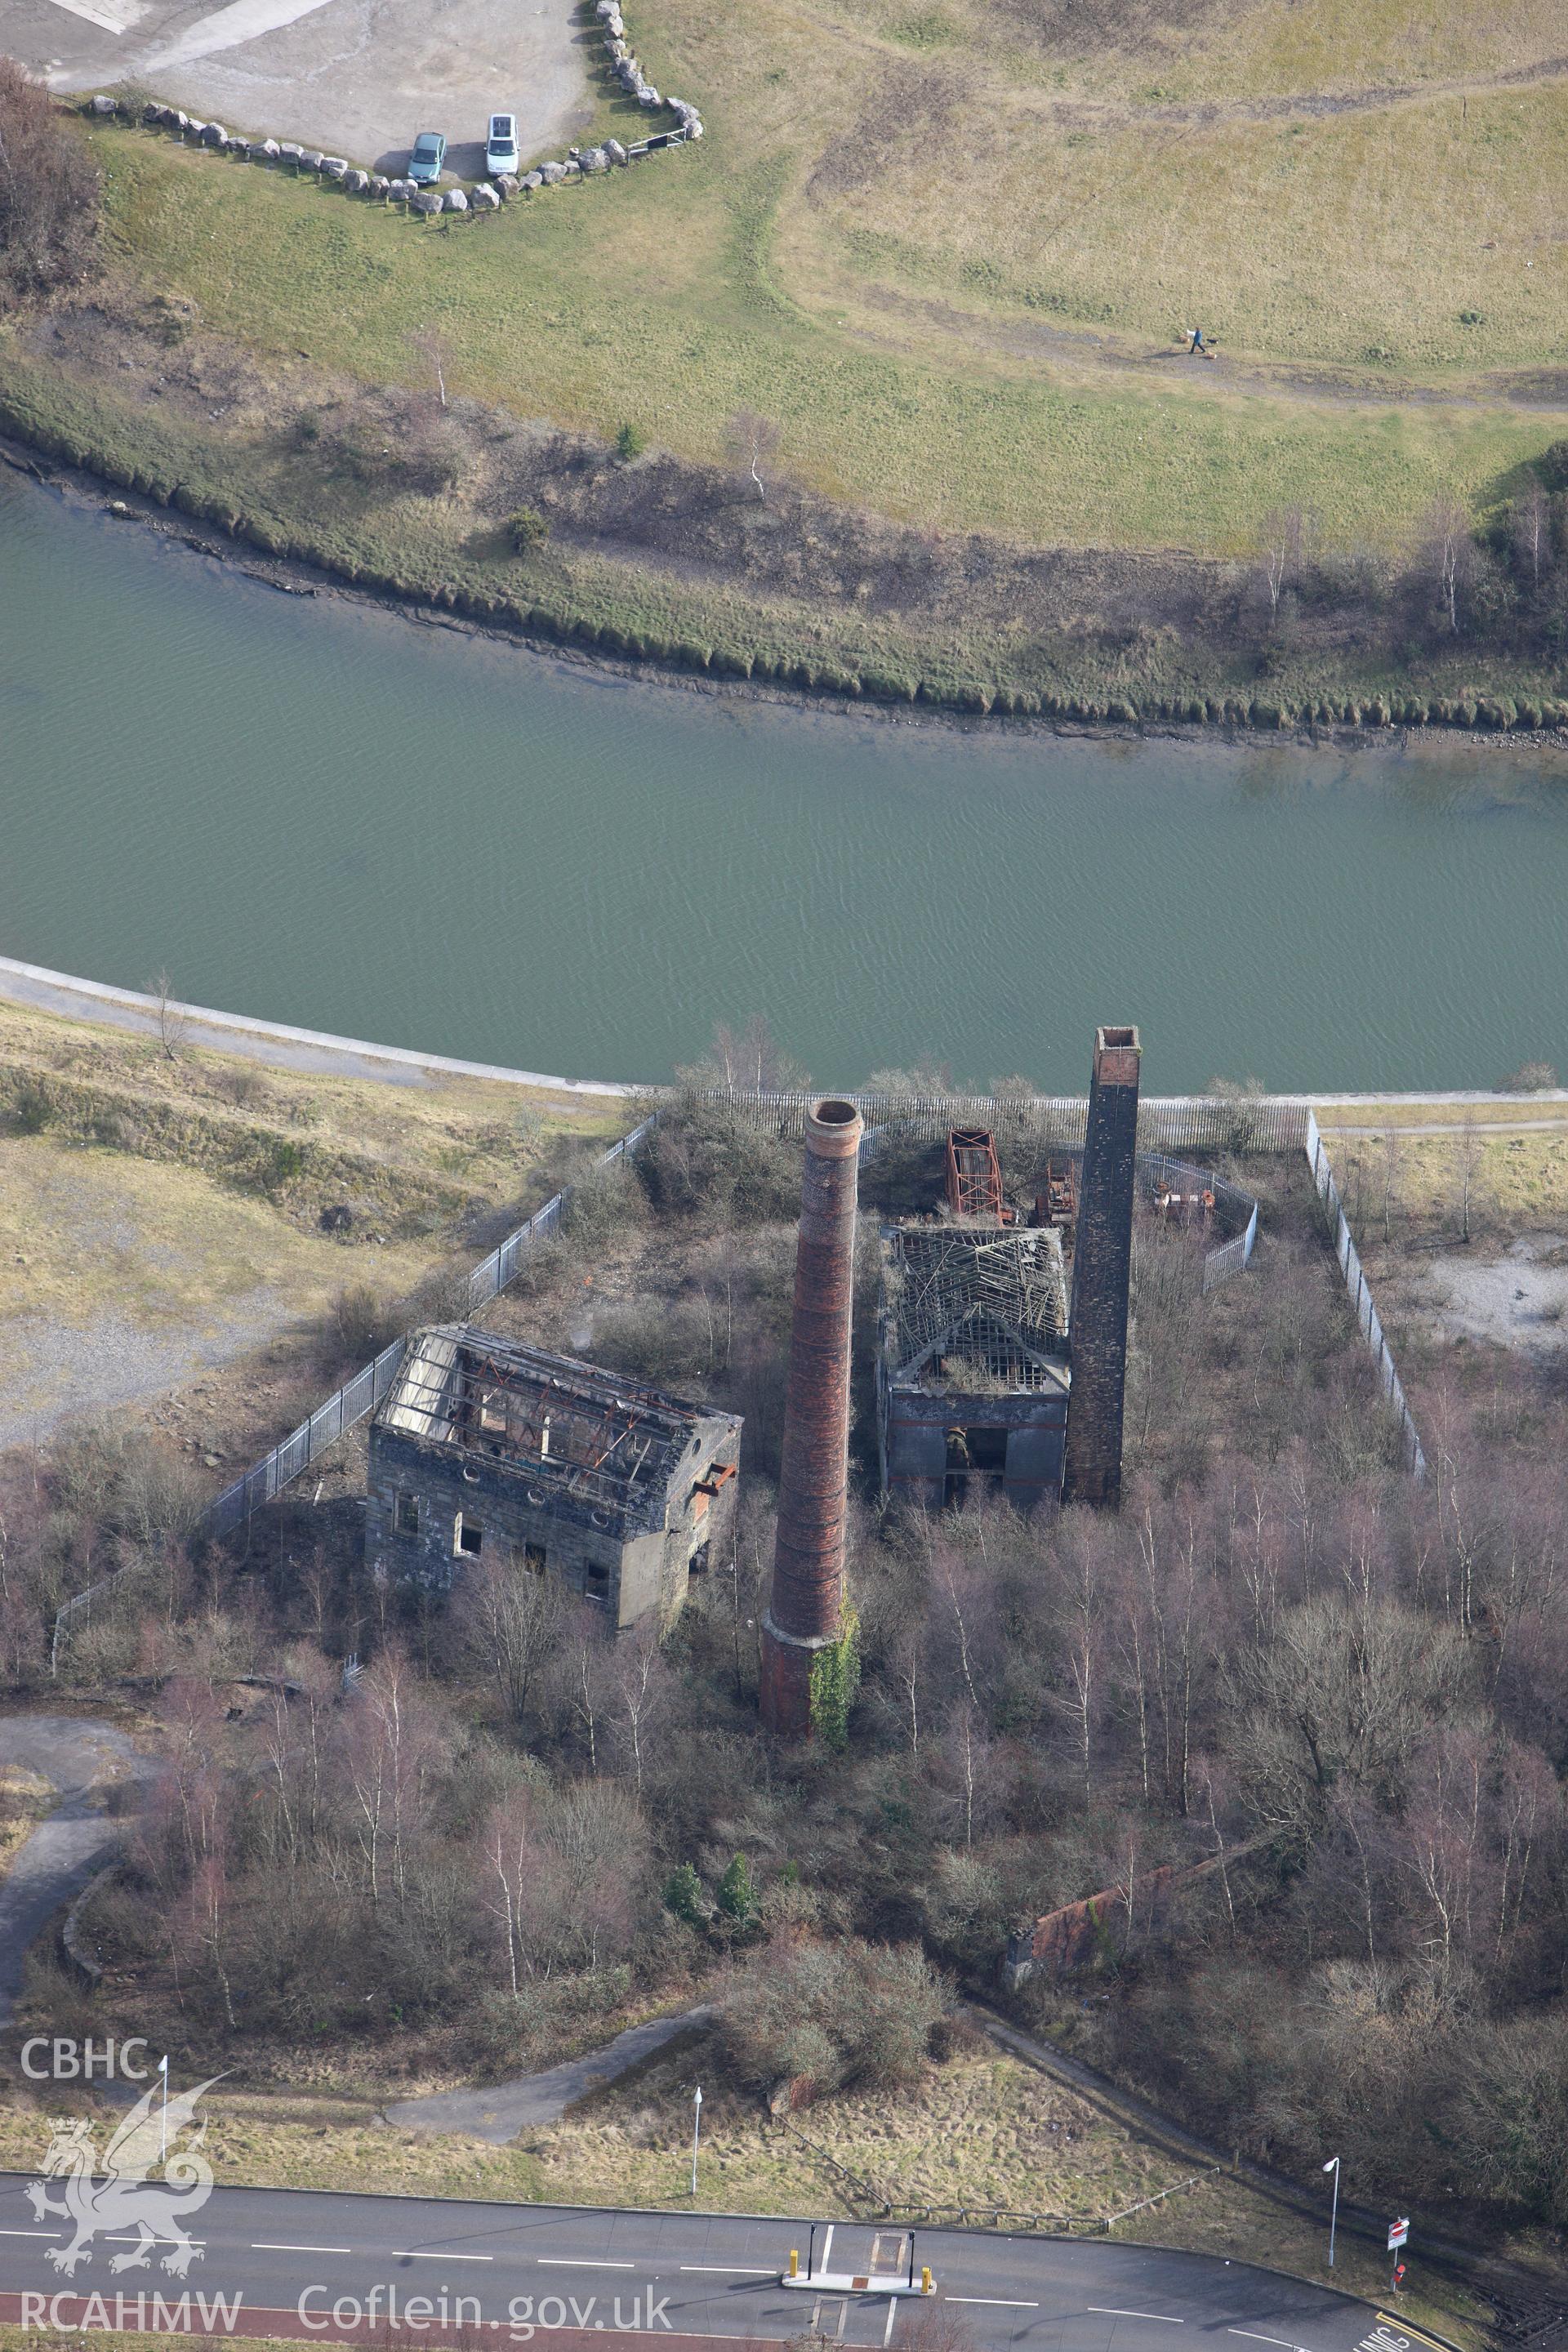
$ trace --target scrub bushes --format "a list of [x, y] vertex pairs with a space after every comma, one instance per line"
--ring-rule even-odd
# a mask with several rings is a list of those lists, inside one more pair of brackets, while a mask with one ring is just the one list
[[0, 152], [5, 166], [0, 173], [0, 311], [24, 295], [86, 278], [96, 263], [100, 221], [100, 175], [80, 139], [56, 110], [46, 89], [12, 59], [0, 57]]

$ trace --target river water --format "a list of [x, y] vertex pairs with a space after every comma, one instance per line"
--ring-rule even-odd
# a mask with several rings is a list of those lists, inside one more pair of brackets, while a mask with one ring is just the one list
[[1154, 1092], [1254, 1073], [1278, 1090], [1487, 1086], [1528, 1057], [1568, 1066], [1568, 759], [1454, 743], [1342, 753], [1253, 743], [1102, 743], [806, 712], [623, 680], [334, 599], [297, 599], [0, 472], [0, 952], [132, 987], [165, 966], [181, 995], [211, 1005], [426, 1050], [582, 1076], [658, 1078], [703, 1045], [716, 1019], [763, 1010], [820, 1080], [843, 1084], [931, 1053], [969, 1081], [1020, 1071], [1048, 1087], [1082, 1088], [1095, 1022], [1137, 1020]]

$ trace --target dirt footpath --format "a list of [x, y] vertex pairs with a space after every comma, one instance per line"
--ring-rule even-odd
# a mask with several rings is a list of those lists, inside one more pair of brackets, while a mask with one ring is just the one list
[[73, 1898], [118, 1850], [120, 1831], [103, 1810], [104, 1790], [112, 1780], [146, 1774], [151, 1766], [124, 1734], [98, 1720], [44, 1715], [0, 1717], [0, 1763], [19, 1765], [48, 1780], [62, 1801], [23, 1845], [0, 1887], [0, 2027], [10, 2023], [23, 1985], [27, 1952], [52, 1915]]

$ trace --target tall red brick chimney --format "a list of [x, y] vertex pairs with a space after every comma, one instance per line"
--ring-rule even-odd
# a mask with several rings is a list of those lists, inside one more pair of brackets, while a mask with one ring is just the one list
[[806, 1120], [805, 1162], [772, 1594], [763, 1622], [760, 1706], [765, 1729], [799, 1738], [810, 1733], [810, 1677], [816, 1654], [838, 1638], [843, 1607], [850, 1399], [850, 1359], [858, 1155], [864, 1123], [853, 1104], [828, 1098], [816, 1104]]
[[1120, 1504], [1141, 1048], [1136, 1027], [1101, 1027], [1096, 1034], [1079, 1203], [1076, 1227], [1068, 1339], [1071, 1371], [1062, 1501], [1115, 1507]]

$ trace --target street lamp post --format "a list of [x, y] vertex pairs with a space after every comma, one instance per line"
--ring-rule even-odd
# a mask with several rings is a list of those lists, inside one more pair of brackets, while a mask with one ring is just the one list
[[694, 2091], [694, 2129], [692, 2151], [691, 2191], [694, 2200], [698, 2192], [698, 2159], [700, 2145], [701, 2091], [699, 2085]]
[[1323, 2165], [1322, 2170], [1333, 2173], [1333, 2189], [1331, 2220], [1331, 2232], [1329, 2254], [1329, 2267], [1333, 2268], [1335, 2262], [1335, 2236], [1337, 2221], [1337, 2207], [1340, 2180], [1341, 2160], [1337, 2155]]

